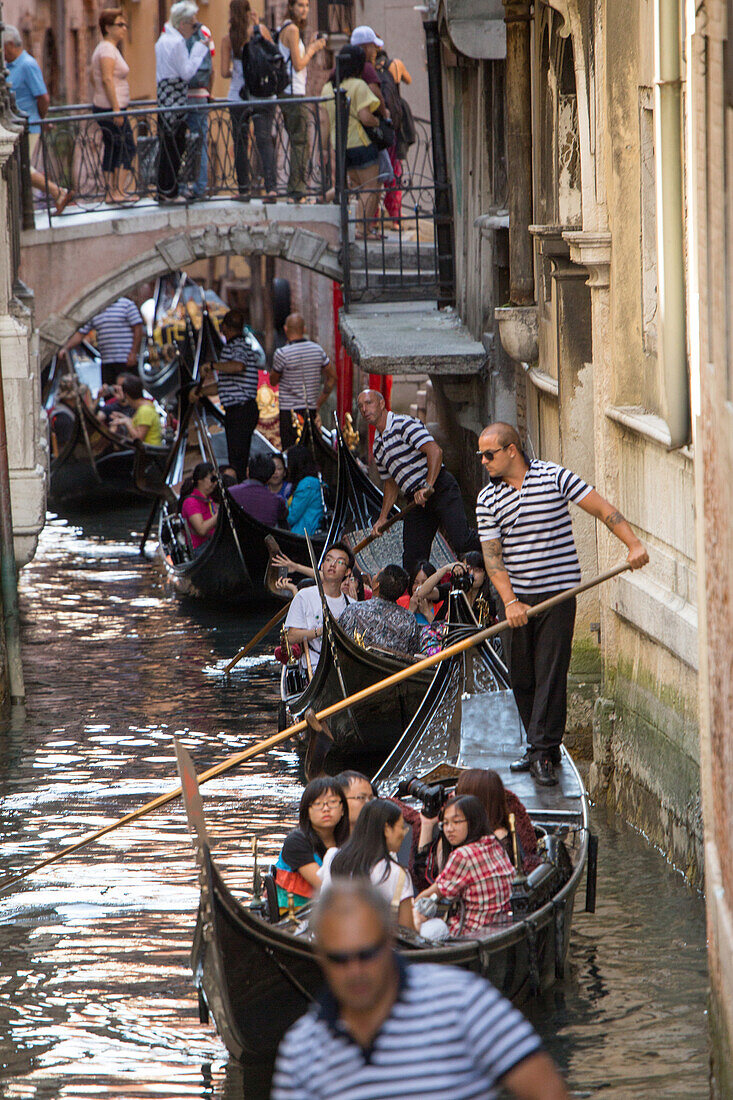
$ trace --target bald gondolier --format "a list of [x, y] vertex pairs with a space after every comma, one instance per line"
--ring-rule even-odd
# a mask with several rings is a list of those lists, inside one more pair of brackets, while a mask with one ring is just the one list
[[621, 513], [578, 476], [555, 463], [525, 459], [517, 429], [500, 421], [485, 428], [479, 439], [479, 453], [491, 480], [478, 494], [476, 516], [487, 573], [504, 604], [505, 616], [512, 628], [503, 635], [513, 692], [527, 734], [528, 746], [525, 755], [510, 766], [513, 771], [529, 771], [540, 785], [554, 785], [557, 781], [554, 769], [561, 761], [560, 747], [565, 730], [567, 706], [567, 674], [570, 662], [575, 613], [574, 597], [528, 621], [527, 609], [580, 583], [580, 570], [567, 501], [571, 501], [602, 522], [628, 549], [627, 561], [634, 570], [649, 562], [647, 551]]
[[429, 558], [433, 540], [442, 522], [446, 536], [457, 556], [477, 547], [475, 532], [469, 528], [459, 487], [455, 479], [442, 464], [442, 450], [420, 419], [387, 411], [384, 397], [375, 390], [365, 390], [358, 397], [358, 408], [365, 421], [376, 429], [373, 453], [383, 482], [384, 497], [381, 513], [372, 529], [377, 535], [384, 525], [400, 491], [410, 500], [420, 505], [405, 516], [403, 524], [403, 566], [408, 571], [418, 562]]

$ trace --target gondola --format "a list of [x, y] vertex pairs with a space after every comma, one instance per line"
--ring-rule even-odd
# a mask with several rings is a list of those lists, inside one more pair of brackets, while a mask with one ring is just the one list
[[[227, 492], [225, 505], [219, 508], [217, 524], [205, 547], [193, 556], [187, 546], [186, 534], [172, 489], [196, 463], [211, 453], [220, 460], [218, 441], [224, 442], [220, 428], [222, 413], [206, 398], [202, 403], [209, 425], [203, 424], [190, 407], [184, 415], [176, 454], [169, 470], [167, 499], [163, 501], [159, 522], [159, 554], [169, 581], [178, 594], [218, 603], [246, 603], [268, 599], [270, 595], [266, 582], [270, 554], [266, 542], [268, 536], [274, 537], [283, 553], [298, 563], [309, 563], [309, 555], [305, 537], [282, 528], [266, 525], [248, 515]], [[321, 433], [317, 456], [325, 455], [335, 473], [336, 493], [329, 530], [312, 539], [315, 555], [319, 558], [325, 547], [350, 526], [370, 523], [381, 509], [381, 495], [349, 453], [341, 435], [337, 430], [335, 451]], [[273, 451], [272, 444], [255, 432], [252, 448]]]
[[[335, 702], [372, 685], [413, 663], [413, 658], [374, 647], [365, 647], [358, 638], [350, 635], [338, 623], [323, 600], [324, 634], [320, 657], [309, 683], [301, 664], [293, 659], [284, 665], [281, 674], [281, 700], [278, 717], [279, 729], [302, 719], [308, 709], [321, 710]], [[416, 712], [434, 675], [433, 670], [426, 670], [400, 684], [387, 695], [377, 696], [335, 716], [330, 727], [334, 742], [334, 752], [343, 758], [387, 753], [391, 751]], [[377, 540], [356, 558], [366, 572], [375, 573], [386, 563], [401, 560], [401, 538], [398, 531]], [[439, 535], [432, 550], [435, 565], [446, 564], [453, 559], [448, 544]], [[361, 532], [351, 534], [348, 541], [355, 545]]]
[[[586, 908], [593, 909], [595, 894], [594, 844], [590, 835], [588, 798], [577, 770], [565, 749], [557, 788], [538, 788], [529, 777], [510, 775], [509, 763], [522, 749], [521, 723], [493, 651], [484, 645], [443, 662], [411, 724], [375, 778], [383, 795], [396, 795], [402, 781], [416, 776], [424, 783], [441, 784], [449, 789], [464, 767], [493, 767], [523, 802], [537, 830], [542, 861], [527, 877], [517, 873], [512, 889], [512, 913], [499, 917], [483, 931], [435, 945], [406, 930], [399, 930], [398, 950], [407, 961], [452, 964], [485, 975], [505, 995], [520, 1005], [564, 975], [576, 895], [587, 862]], [[268, 876], [263, 900], [256, 874], [252, 901], [246, 905], [229, 891], [212, 856], [204, 822], [202, 805], [190, 757], [177, 746], [184, 799], [200, 872], [201, 897], [191, 959], [203, 1022], [210, 1013], [232, 1057], [245, 1062], [271, 1063], [284, 1030], [304, 1012], [322, 984], [304, 908], [293, 918], [280, 918]]]
[[49, 507], [57, 511], [91, 511], [118, 508], [125, 505], [139, 504], [147, 496], [139, 484], [135, 469], [146, 469], [149, 477], [162, 477], [170, 447], [152, 447], [123, 441], [82, 403], [80, 416], [77, 411], [72, 434], [63, 448], [50, 461]]

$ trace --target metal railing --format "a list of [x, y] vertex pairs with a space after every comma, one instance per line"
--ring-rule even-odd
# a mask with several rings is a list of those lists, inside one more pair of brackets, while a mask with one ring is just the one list
[[[136, 105], [119, 116], [70, 107], [63, 114], [51, 113], [42, 127], [34, 166], [52, 182], [73, 192], [73, 201], [65, 209], [62, 217], [121, 204], [115, 193], [121, 190], [128, 205], [148, 200], [189, 202], [204, 199], [296, 198], [323, 201], [331, 185], [329, 152], [324, 140], [319, 98], [288, 97], [276, 100], [221, 101], [162, 109], [153, 104]], [[47, 193], [40, 198], [50, 220], [58, 216]]]
[[[51, 223], [54, 218], [145, 202], [295, 198], [339, 203], [345, 309], [353, 302], [425, 298], [445, 299], [451, 291], [452, 264], [446, 265], [439, 243], [451, 218], [435, 184], [430, 122], [415, 118], [415, 140], [400, 160], [382, 153], [381, 175], [358, 181], [345, 165], [348, 106], [346, 93], [336, 91], [335, 142], [330, 141], [322, 98], [303, 98], [237, 102], [225, 101], [163, 109], [150, 102], [137, 102], [124, 113], [122, 126], [112, 113], [91, 112], [85, 104], [51, 112], [42, 127], [34, 166], [57, 186], [73, 191], [73, 201], [58, 215], [48, 193], [35, 197]], [[113, 194], [115, 186], [125, 194], [124, 204]]]

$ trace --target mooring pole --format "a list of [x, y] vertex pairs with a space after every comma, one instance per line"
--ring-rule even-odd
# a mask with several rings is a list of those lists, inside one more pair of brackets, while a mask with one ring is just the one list
[[17, 574], [14, 547], [6, 423], [3, 386], [2, 360], [0, 357], [0, 581], [4, 618], [4, 634], [6, 646], [11, 704], [24, 704], [25, 692], [21, 658], [20, 629], [17, 583]]

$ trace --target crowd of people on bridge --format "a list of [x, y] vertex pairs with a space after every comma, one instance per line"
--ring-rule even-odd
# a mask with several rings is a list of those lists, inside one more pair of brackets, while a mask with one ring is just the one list
[[[6, 25], [2, 36], [9, 81], [18, 109], [28, 117], [32, 186], [47, 196], [58, 215], [69, 205], [100, 198], [112, 205], [135, 202], [151, 193], [163, 204], [190, 202], [231, 191], [241, 198], [282, 199], [296, 203], [333, 198], [326, 176], [336, 177], [328, 148], [335, 143], [334, 90], [341, 85], [351, 97], [346, 156], [349, 184], [361, 203], [356, 235], [379, 233], [383, 224], [392, 229], [401, 215], [400, 166], [416, 136], [414, 119], [399, 89], [412, 81], [402, 60], [389, 58], [383, 41], [370, 26], [356, 26], [323, 88], [321, 106], [306, 103], [309, 65], [328, 45], [326, 34], [308, 32], [309, 0], [288, 0], [285, 18], [276, 30], [269, 29], [246, 0], [230, 0], [228, 32], [221, 41], [221, 76], [230, 82], [222, 108], [213, 96], [215, 43], [209, 28], [199, 21], [195, 0], [175, 0], [155, 46], [156, 112], [133, 110], [130, 67], [124, 56], [129, 19], [122, 7], [103, 8], [98, 15], [99, 39], [88, 64], [92, 99], [89, 111], [98, 124], [77, 135], [77, 141], [92, 141], [99, 150], [82, 156], [84, 177], [75, 182], [76, 193], [54, 178], [61, 171], [51, 122], [47, 124], [42, 147], [37, 148], [51, 100], [40, 67], [27, 50], [18, 28]], [[212, 105], [230, 121], [230, 132], [218, 124], [213, 146], [210, 141], [209, 120]], [[380, 198], [384, 204], [386, 221], [375, 218]]]

